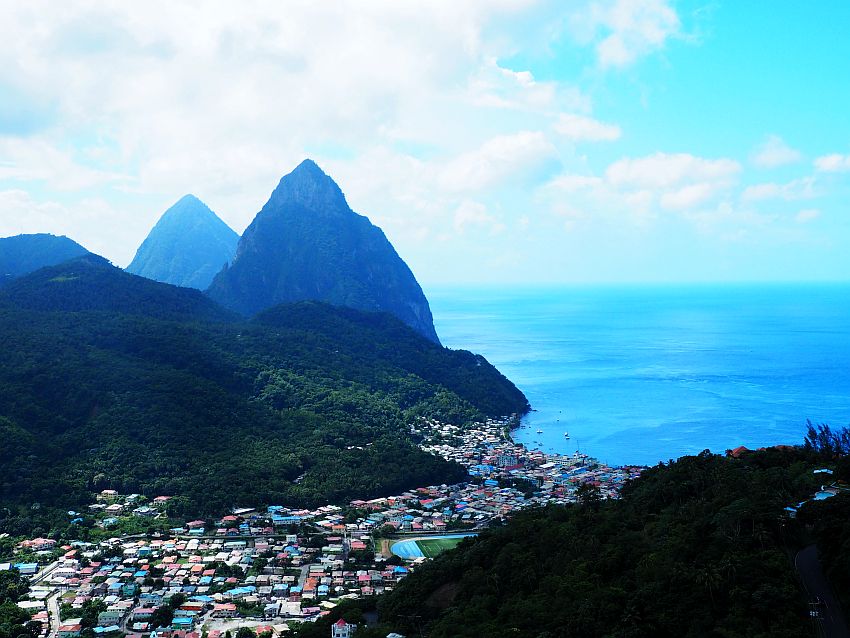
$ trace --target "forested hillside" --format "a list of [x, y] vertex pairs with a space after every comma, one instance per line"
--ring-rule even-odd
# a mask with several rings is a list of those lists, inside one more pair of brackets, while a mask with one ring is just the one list
[[47, 266], [58, 264], [68, 260], [85, 255], [89, 252], [83, 247], [67, 237], [48, 234], [25, 234], [10, 237], [0, 238], [0, 286], [5, 285], [16, 278]]
[[[794, 570], [794, 557], [800, 548], [817, 540], [827, 574], [846, 601], [848, 592], [847, 553], [850, 542], [846, 493], [821, 501], [810, 500], [825, 479], [813, 469], [828, 467], [835, 470], [829, 481], [850, 479], [847, 455], [841, 457], [810, 447], [763, 450], [733, 458], [705, 453], [652, 468], [624, 488], [620, 501], [599, 501], [592, 487], [581, 488], [579, 505], [548, 507], [519, 514], [503, 527], [488, 531], [419, 568], [393, 591], [377, 600], [381, 624], [362, 632], [363, 637], [384, 636], [390, 631], [432, 638], [609, 636], [613, 637], [810, 636], [807, 598]], [[336, 611], [316, 627], [303, 627], [299, 636], [320, 636], [341, 612], [356, 621], [362, 609]], [[804, 501], [797, 518], [790, 517], [784, 508]]]
[[481, 357], [449, 351], [420, 336], [395, 318], [372, 316], [317, 303], [278, 309], [252, 322], [229, 321], [231, 315], [196, 292], [134, 277], [96, 259], [86, 258], [18, 279], [0, 298], [0, 401], [0, 501], [11, 506], [0, 527], [22, 531], [38, 523], [42, 510], [85, 503], [93, 491], [109, 488], [149, 495], [179, 495], [186, 513], [217, 513], [230, 506], [279, 502], [306, 505], [387, 494], [419, 485], [457, 481], [465, 477], [464, 469], [421, 452], [408, 437], [407, 425], [418, 414], [465, 421], [526, 410], [525, 397]]

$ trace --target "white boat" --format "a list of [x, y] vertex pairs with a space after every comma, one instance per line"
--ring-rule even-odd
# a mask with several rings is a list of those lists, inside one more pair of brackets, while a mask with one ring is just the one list
[[536, 433], [540, 434], [538, 433], [543, 433], [543, 430], [542, 429], [538, 429], [537, 428]]
[[564, 438], [567, 439], [571, 438], [570, 437], [569, 433], [567, 432], [564, 433]]

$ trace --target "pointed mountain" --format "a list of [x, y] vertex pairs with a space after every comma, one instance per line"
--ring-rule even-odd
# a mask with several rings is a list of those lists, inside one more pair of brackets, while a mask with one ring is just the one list
[[72, 240], [64, 236], [56, 236], [49, 234], [29, 234], [4, 238], [0, 238], [0, 286], [14, 279], [44, 267], [58, 264], [74, 258], [89, 254], [86, 249]]
[[269, 307], [283, 303], [312, 300], [369, 311], [389, 312], [434, 342], [439, 343], [428, 302], [413, 274], [378, 227], [372, 225], [367, 218], [352, 211], [338, 185], [311, 160], [305, 160], [294, 171], [283, 177], [267, 202], [240, 239], [235, 260], [217, 275], [207, 292], [214, 299], [226, 307], [246, 315], [253, 315]]
[[209, 208], [193, 195], [186, 195], [165, 212], [139, 248], [131, 264], [126, 268], [127, 272], [165, 283], [202, 290], [208, 287], [217, 273], [232, 260], [235, 254], [239, 236]]
[[0, 290], [0, 301], [26, 310], [64, 312], [103, 312], [141, 316], [174, 321], [225, 322], [239, 318], [235, 314], [221, 307], [199, 291], [161, 283], [128, 273], [112, 265], [102, 257], [90, 253], [81, 257], [41, 269], [16, 279]]

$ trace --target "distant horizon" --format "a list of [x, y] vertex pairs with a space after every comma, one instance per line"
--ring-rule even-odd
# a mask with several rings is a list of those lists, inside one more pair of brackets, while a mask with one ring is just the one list
[[[473, 288], [479, 290], [513, 290], [521, 287], [531, 289], [605, 288], [671, 288], [692, 286], [697, 288], [762, 286], [777, 287], [820, 285], [828, 286], [835, 285], [850, 285], [850, 276], [846, 279], [794, 279], [780, 280], [775, 279], [683, 280], [597, 280], [573, 281], [563, 280], [559, 281], [539, 279], [535, 281], [510, 280], [502, 282], [459, 280], [440, 280], [424, 281], [417, 277], [417, 281], [427, 295], [429, 290]], [[108, 257], [91, 250], [72, 236], [42, 231], [44, 232], [22, 233], [1, 237], [1, 239], [23, 235], [50, 235], [66, 238], [76, 242], [97, 256], [105, 258], [114, 266], [125, 270], [129, 264], [121, 265]]]

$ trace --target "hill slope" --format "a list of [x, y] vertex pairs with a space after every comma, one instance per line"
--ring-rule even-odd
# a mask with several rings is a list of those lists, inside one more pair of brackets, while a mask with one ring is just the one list
[[236, 257], [232, 264], [217, 275], [208, 291], [211, 297], [226, 307], [249, 316], [276, 304], [305, 300], [316, 300], [363, 310], [389, 312], [432, 341], [438, 341], [428, 303], [412, 272], [398, 255], [381, 230], [350, 209], [341, 190], [314, 162], [305, 159], [294, 171], [283, 177], [270, 198], [240, 239]]
[[139, 248], [132, 262], [127, 268], [127, 272], [165, 283], [202, 290], [208, 287], [217, 273], [234, 258], [239, 236], [202, 202], [192, 195], [186, 195], [164, 213]]
[[[202, 305], [185, 307], [201, 293], [144, 280], [90, 259], [80, 268], [72, 262], [63, 272], [48, 268], [16, 282], [0, 305], [0, 421], [0, 499], [13, 513], [0, 520], [0, 529], [24, 531], [45, 523], [38, 517], [84, 503], [96, 489], [114, 488], [124, 492], [181, 495], [187, 512], [218, 513], [232, 505], [274, 503], [306, 505], [393, 493], [419, 485], [456, 481], [465, 477], [464, 469], [421, 452], [409, 438], [407, 425], [418, 413], [469, 419], [526, 409], [525, 398], [490, 365], [475, 356], [442, 349], [391, 317], [368, 317], [356, 311], [318, 304], [275, 309], [254, 322], [231, 322]], [[146, 293], [131, 302], [122, 291], [128, 288]], [[74, 286], [73, 304], [62, 287], [67, 283]], [[457, 367], [453, 375], [439, 372]]]
[[57, 264], [87, 254], [87, 250], [72, 240], [66, 237], [47, 234], [31, 234], [4, 238], [0, 238], [0, 286], [16, 278], [44, 267]]
[[[598, 502], [591, 487], [580, 488], [583, 504], [531, 510], [519, 514], [501, 528], [486, 532], [423, 566], [377, 602], [383, 626], [364, 631], [364, 637], [385, 636], [391, 630], [410, 636], [424, 635], [430, 638], [576, 636], [637, 638], [689, 636], [786, 637], [809, 635], [811, 628], [805, 593], [795, 574], [793, 558], [807, 532], [782, 512], [786, 505], [810, 498], [823, 480], [812, 471], [835, 461], [799, 449], [771, 449], [735, 459], [705, 453], [651, 469], [623, 489], [622, 500]], [[848, 529], [846, 495], [801, 508], [837, 508], [829, 520]], [[325, 636], [337, 610], [327, 619], [298, 632], [302, 637]], [[840, 582], [846, 586], [846, 554], [837, 565]], [[831, 530], [832, 545], [848, 537], [847, 531]]]
[[148, 316], [161, 319], [213, 321], [226, 321], [235, 319], [236, 315], [220, 307], [199, 291], [160, 283], [124, 272], [99, 256], [90, 254], [42, 269], [13, 281], [0, 292], [0, 297], [20, 308], [34, 310], [77, 312], [96, 311]]

